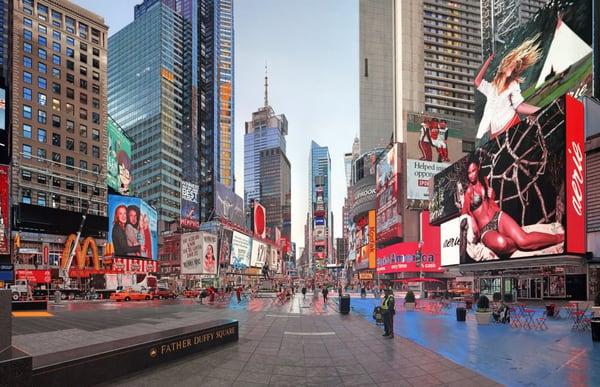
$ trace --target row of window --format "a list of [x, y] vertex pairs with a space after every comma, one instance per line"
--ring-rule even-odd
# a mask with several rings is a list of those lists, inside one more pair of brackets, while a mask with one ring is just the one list
[[[36, 154], [35, 158], [41, 162], [50, 161], [57, 163], [62, 163], [62, 155], [57, 152], [51, 152], [51, 158], [49, 161], [46, 149], [42, 148], [38, 148]], [[33, 146], [26, 144], [22, 144], [22, 155], [24, 159], [33, 159]], [[64, 160], [65, 160], [66, 169], [74, 170], [75, 164], [75, 158], [71, 156], [66, 156]], [[86, 160], [79, 160], [79, 167], [83, 172], [88, 171], [88, 164]], [[92, 149], [92, 153], [95, 158], [100, 158], [100, 152], [98, 148], [94, 146]], [[99, 173], [100, 169], [99, 165], [93, 163], [92, 168], [92, 172]]]
[[[22, 195], [21, 202], [25, 204], [36, 204], [40, 206], [50, 206], [54, 208], [59, 208], [61, 203], [61, 195], [57, 194], [48, 194], [44, 192], [37, 192], [37, 199], [34, 203], [32, 200], [33, 195], [31, 189], [22, 189]], [[65, 196], [65, 204], [69, 206], [74, 206], [76, 199], [71, 196]], [[88, 204], [88, 200], [81, 200], [82, 208], [87, 208]], [[49, 204], [47, 201], [48, 197], [51, 201]]]
[[[47, 124], [47, 112], [38, 108], [37, 115], [37, 122], [41, 124]], [[28, 105], [23, 105], [23, 113], [22, 115], [24, 119], [33, 119], [33, 108]], [[53, 114], [52, 117], [52, 126], [56, 128], [61, 128], [61, 117], [57, 115]], [[87, 120], [88, 116], [87, 109], [81, 108], [79, 110], [79, 118], [83, 120]], [[95, 124], [100, 124], [100, 115], [96, 112], [92, 112], [92, 122]], [[75, 128], [73, 123], [70, 129], [67, 124], [67, 130]], [[67, 120], [67, 123], [72, 122], [72, 121]], [[37, 98], [40, 98], [39, 94]]]
[[[23, 124], [22, 131], [22, 136], [28, 139], [32, 139], [33, 135], [33, 131], [32, 126], [27, 124]], [[38, 127], [37, 132], [37, 138], [38, 142], [42, 143], [46, 143], [47, 139], [47, 130]], [[59, 147], [61, 146], [61, 134], [53, 133], [52, 136], [52, 145]], [[66, 137], [66, 146], [67, 150], [74, 150], [75, 139], [70, 137]], [[88, 155], [87, 151], [88, 147], [86, 142], [80, 141], [79, 152]], [[100, 140], [100, 134], [98, 129], [93, 129], [92, 138], [95, 142]], [[83, 137], [87, 137], [87, 129], [85, 126], [80, 133], [86, 135]], [[96, 153], [96, 149], [100, 150], [97, 146], [93, 145], [92, 148], [94, 154]]]

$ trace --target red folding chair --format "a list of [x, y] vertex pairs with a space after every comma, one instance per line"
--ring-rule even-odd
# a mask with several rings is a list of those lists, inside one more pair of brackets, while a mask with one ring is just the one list
[[547, 330], [548, 328], [546, 324], [547, 314], [544, 310], [542, 317], [535, 318], [534, 321], [534, 328], [537, 330]]
[[514, 307], [510, 307], [510, 317], [511, 327], [516, 328], [520, 328], [523, 326], [521, 318], [521, 315], [518, 309]]

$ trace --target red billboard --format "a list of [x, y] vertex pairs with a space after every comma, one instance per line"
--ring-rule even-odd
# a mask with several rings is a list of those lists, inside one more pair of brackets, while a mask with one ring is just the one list
[[255, 235], [259, 237], [264, 239], [266, 236], [266, 211], [264, 206], [257, 202], [255, 202], [254, 205], [254, 231]]
[[9, 182], [9, 166], [4, 165], [0, 165], [0, 254], [5, 255], [10, 255], [10, 245], [9, 200], [9, 189], [10, 191]]
[[29, 282], [36, 283], [49, 283], [52, 281], [51, 272], [50, 270], [16, 270], [16, 279], [24, 279]]
[[401, 167], [400, 163], [401, 157], [399, 144], [395, 144], [383, 159], [377, 164], [376, 185], [377, 230], [377, 240], [379, 243], [394, 239], [401, 238], [403, 234], [401, 208], [402, 206], [400, 180], [399, 175], [401, 171]]
[[429, 212], [424, 210], [421, 214], [421, 233], [423, 240], [423, 244], [421, 248], [421, 263], [419, 267], [417, 264], [417, 252], [419, 248], [419, 241], [397, 243], [377, 250], [377, 272], [381, 274], [405, 272], [441, 272], [444, 270], [441, 266], [440, 241], [440, 227], [429, 225]]

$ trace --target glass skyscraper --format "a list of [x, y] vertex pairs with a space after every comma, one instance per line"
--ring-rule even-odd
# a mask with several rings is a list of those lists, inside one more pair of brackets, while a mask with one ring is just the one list
[[[309, 239], [308, 252], [309, 265], [313, 270], [315, 267], [315, 258], [329, 258], [332, 253], [332, 243], [331, 239], [333, 222], [331, 216], [331, 189], [330, 185], [331, 179], [331, 160], [328, 147], [319, 145], [312, 140], [309, 158], [309, 175], [308, 194], [309, 202], [308, 207], [309, 211], [308, 224]], [[322, 240], [322, 235], [317, 232], [317, 228], [320, 228], [325, 225], [324, 230], [325, 243]], [[322, 201], [323, 206], [320, 208], [318, 194], [322, 189], [323, 194]], [[319, 207], [319, 214], [315, 211]], [[324, 223], [317, 226], [316, 223]]]

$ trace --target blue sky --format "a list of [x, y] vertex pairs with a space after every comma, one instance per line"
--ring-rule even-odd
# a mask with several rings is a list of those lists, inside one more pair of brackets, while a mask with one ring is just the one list
[[[308, 157], [311, 140], [330, 148], [332, 163], [332, 208], [334, 212], [335, 236], [341, 237], [341, 212], [345, 191], [343, 154], [351, 151], [352, 140], [359, 130], [358, 57], [358, 0], [236, 0], [234, 4], [235, 46], [235, 129], [236, 192], [243, 197], [243, 146], [244, 122], [251, 119], [251, 113], [263, 104], [264, 88], [264, 66], [266, 61], [269, 67], [269, 102], [277, 114], [284, 113], [289, 123], [288, 147], [287, 151], [292, 169], [292, 240], [300, 246], [304, 245], [304, 225], [307, 211]], [[142, 0], [75, 0], [74, 2], [104, 17], [112, 35], [133, 20], [133, 6]]]

